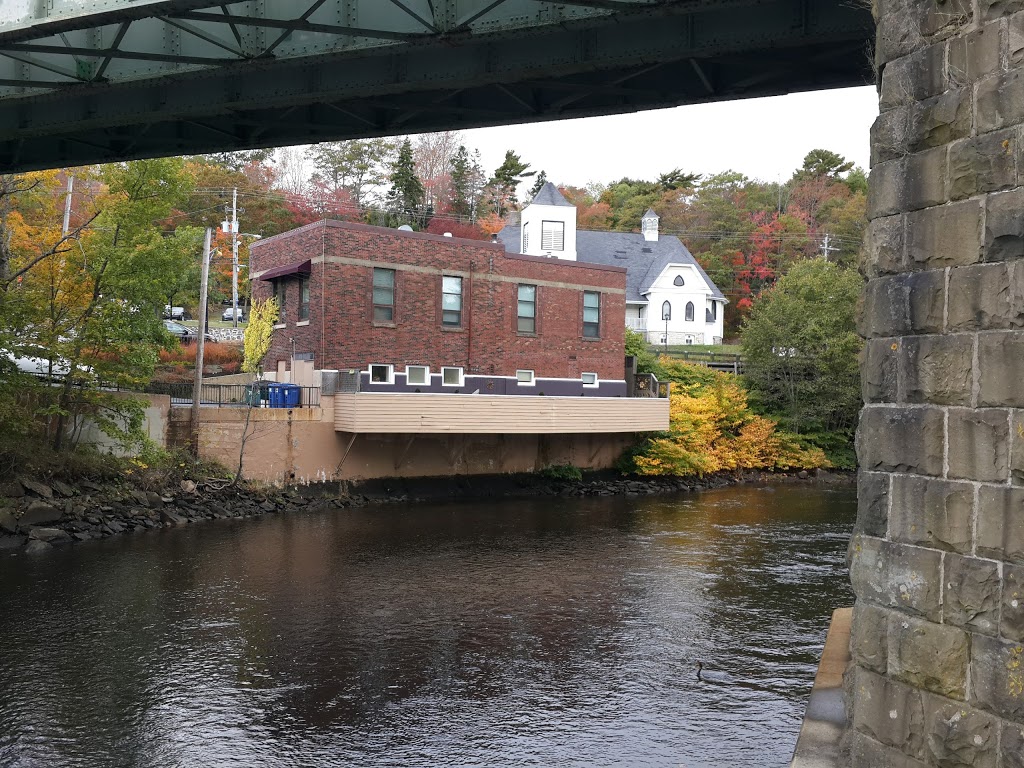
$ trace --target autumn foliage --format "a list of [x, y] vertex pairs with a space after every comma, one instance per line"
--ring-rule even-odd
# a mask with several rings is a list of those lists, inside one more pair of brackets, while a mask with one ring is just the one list
[[735, 378], [696, 366], [670, 362], [663, 359], [662, 363], [671, 378], [675, 379], [670, 400], [670, 428], [668, 434], [650, 439], [633, 458], [633, 470], [644, 475], [701, 476], [717, 472], [757, 469], [807, 469], [830, 466], [821, 449], [803, 447], [794, 436], [779, 430], [775, 421], [755, 414], [748, 405], [747, 394]]

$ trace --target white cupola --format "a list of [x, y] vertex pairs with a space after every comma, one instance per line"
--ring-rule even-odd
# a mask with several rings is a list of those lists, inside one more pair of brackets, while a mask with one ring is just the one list
[[554, 184], [548, 182], [541, 189], [529, 205], [521, 211], [521, 252], [526, 255], [541, 256], [577, 261], [576, 240], [576, 207], [566, 200]]
[[642, 216], [641, 225], [642, 233], [645, 241], [652, 242], [657, 242], [659, 238], [659, 217], [651, 208]]

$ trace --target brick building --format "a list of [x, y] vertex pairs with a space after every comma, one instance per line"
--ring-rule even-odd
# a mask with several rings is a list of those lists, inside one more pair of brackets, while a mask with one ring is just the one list
[[361, 370], [362, 388], [371, 391], [624, 396], [624, 333], [626, 270], [622, 267], [590, 264], [508, 253], [501, 244], [324, 220], [253, 244], [250, 267], [254, 300], [276, 295], [283, 309], [264, 368], [297, 379], [305, 369]]

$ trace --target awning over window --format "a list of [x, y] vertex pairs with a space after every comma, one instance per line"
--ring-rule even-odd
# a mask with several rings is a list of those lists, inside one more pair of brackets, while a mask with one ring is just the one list
[[268, 270], [258, 277], [261, 280], [268, 280], [295, 275], [307, 275], [311, 273], [311, 260], [307, 260], [290, 264]]

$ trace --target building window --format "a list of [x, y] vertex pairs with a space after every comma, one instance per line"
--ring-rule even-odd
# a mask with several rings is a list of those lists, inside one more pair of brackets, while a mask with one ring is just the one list
[[373, 268], [373, 289], [372, 293], [373, 305], [373, 322], [394, 322], [395, 288], [395, 270], [379, 268]]
[[282, 279], [274, 280], [274, 297], [278, 306], [278, 323], [286, 323], [286, 300], [287, 294], [286, 281]]
[[556, 221], [542, 221], [542, 241], [541, 250], [546, 251], [560, 251], [564, 250], [564, 222]]
[[583, 336], [589, 338], [598, 338], [600, 335], [600, 293], [589, 291], [583, 291]]
[[524, 225], [522, 232], [522, 253], [524, 254], [528, 252], [529, 248], [529, 243], [528, 228]]
[[685, 284], [684, 278], [680, 275], [677, 275], [674, 280], [674, 286], [684, 286]]
[[410, 385], [429, 385], [429, 366], [409, 365], [406, 368], [406, 382]]
[[669, 301], [664, 301], [662, 307], [662, 320], [671, 320], [671, 305]]
[[518, 285], [517, 314], [517, 332], [524, 333], [536, 333], [536, 317], [537, 287], [532, 285]]
[[371, 383], [378, 383], [389, 384], [393, 383], [393, 365], [372, 364], [369, 366], [370, 374], [370, 379]]
[[582, 382], [584, 387], [598, 387], [598, 374], [590, 372], [581, 373]]
[[442, 324], [446, 326], [460, 326], [462, 311], [462, 277], [442, 276]]
[[694, 304], [691, 302], [687, 302], [685, 309], [685, 320], [691, 322], [694, 320]]
[[464, 382], [463, 375], [463, 368], [459, 367], [442, 367], [442, 384], [445, 386], [462, 386]]
[[517, 385], [533, 385], [535, 380], [534, 371], [532, 370], [517, 370], [516, 375]]
[[304, 276], [299, 278], [299, 302], [298, 321], [309, 321], [310, 290], [310, 280], [308, 276]]
[[712, 320], [717, 320], [717, 310], [718, 302], [714, 301], [711, 301], [711, 314]]

